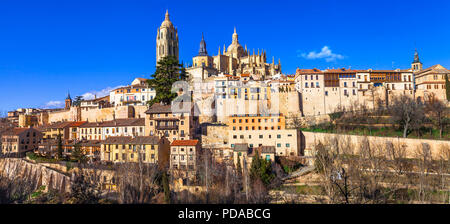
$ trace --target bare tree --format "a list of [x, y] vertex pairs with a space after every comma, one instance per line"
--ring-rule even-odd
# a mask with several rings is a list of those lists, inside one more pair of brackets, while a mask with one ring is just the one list
[[446, 105], [440, 100], [436, 97], [434, 93], [431, 93], [427, 98], [425, 102], [425, 109], [427, 113], [431, 115], [433, 122], [433, 123], [439, 131], [439, 135], [441, 139], [442, 137], [444, 126], [445, 124], [444, 119], [446, 116]]
[[417, 102], [412, 98], [406, 95], [402, 95], [393, 98], [392, 103], [390, 107], [390, 110], [392, 114], [392, 119], [393, 123], [398, 123], [403, 129], [403, 137], [406, 138], [410, 130], [411, 130], [420, 126], [422, 121], [424, 117], [423, 109], [423, 105]]

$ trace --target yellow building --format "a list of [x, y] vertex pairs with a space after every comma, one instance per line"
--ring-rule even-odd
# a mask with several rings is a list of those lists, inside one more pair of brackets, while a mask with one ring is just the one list
[[135, 137], [127, 136], [122, 137], [110, 137], [103, 141], [101, 145], [101, 150], [100, 157], [102, 161], [108, 161], [116, 163], [118, 162], [122, 163], [125, 162], [137, 162], [140, 160], [145, 163], [157, 164], [161, 167], [168, 167], [169, 157], [170, 142], [164, 137], [160, 138], [155, 136], [139, 136]]
[[445, 81], [446, 76], [450, 77], [450, 71], [441, 65], [438, 64], [424, 70], [417, 71], [415, 74], [416, 89], [416, 96], [417, 98], [426, 100], [431, 94], [435, 95], [438, 99], [443, 100], [447, 100], [446, 94]]
[[281, 130], [285, 129], [285, 117], [281, 114], [274, 116], [253, 115], [249, 114], [243, 115], [232, 115], [228, 120], [228, 125], [231, 130]]

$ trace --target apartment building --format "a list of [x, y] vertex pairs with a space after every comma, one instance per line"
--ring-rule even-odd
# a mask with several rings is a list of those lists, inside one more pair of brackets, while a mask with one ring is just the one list
[[408, 94], [414, 97], [414, 75], [412, 70], [374, 70], [370, 69], [366, 70], [354, 70], [342, 68], [343, 69], [328, 69], [322, 71], [318, 69], [297, 69], [295, 79], [295, 86], [301, 95], [301, 112], [305, 116], [329, 114], [345, 108], [349, 108], [355, 105], [365, 104], [370, 107], [374, 107], [376, 102], [380, 99], [385, 102], [396, 95], [403, 94]]
[[170, 169], [175, 175], [188, 176], [192, 176], [196, 172], [199, 159], [201, 155], [201, 148], [199, 140], [174, 140], [170, 146]]
[[300, 145], [301, 141], [301, 134], [299, 130], [291, 129], [285, 129], [283, 130], [243, 130], [229, 131], [228, 142], [228, 147], [233, 148], [237, 144], [241, 144], [243, 143], [248, 144], [248, 148], [254, 148], [262, 146], [274, 146], [276, 150], [276, 156], [301, 156], [302, 154]]
[[114, 137], [109, 137], [101, 143], [101, 151], [100, 155], [101, 161], [118, 163], [129, 162], [137, 162], [141, 161], [144, 163], [158, 164], [161, 168], [169, 166], [170, 142], [164, 137], [160, 138], [155, 136], [138, 136], [134, 137], [128, 136], [112, 136]]
[[87, 122], [80, 125], [77, 129], [78, 134], [78, 139], [91, 140], [104, 140], [109, 137], [118, 136], [145, 136], [145, 118], [131, 118], [129, 119], [117, 119], [108, 121], [98, 122]]
[[445, 79], [450, 77], [450, 71], [441, 65], [438, 64], [423, 70], [418, 70], [415, 74], [415, 83], [417, 91], [417, 98], [422, 100], [426, 100], [431, 94], [435, 95], [438, 99], [443, 100], [448, 100], [446, 94]]
[[258, 130], [284, 130], [286, 125], [285, 117], [283, 114], [271, 115], [246, 114], [241, 115], [234, 115], [229, 117], [227, 125], [229, 126], [231, 130], [235, 131], [236, 130], [253, 130], [251, 131]]
[[[198, 122], [198, 117], [194, 113], [194, 107], [190, 105], [186, 104], [185, 107], [180, 108], [176, 105], [172, 108], [172, 105], [154, 104], [146, 111], [145, 124], [145, 136], [153, 136], [166, 137], [170, 141], [179, 140], [183, 140], [192, 139], [194, 136], [197, 128], [199, 127]], [[174, 111], [171, 109], [175, 109]]]
[[147, 81], [149, 79], [141, 78], [137, 78], [128, 86], [122, 87], [115, 89], [110, 92], [109, 99], [111, 104], [115, 106], [132, 105], [147, 105], [147, 101], [152, 100], [156, 95], [156, 90], [153, 88], [148, 86]]
[[19, 156], [23, 156], [26, 152], [34, 150], [38, 148], [38, 145], [42, 138], [42, 133], [37, 130], [33, 128], [14, 128], [3, 133], [1, 141], [2, 141], [2, 154], [6, 155]]

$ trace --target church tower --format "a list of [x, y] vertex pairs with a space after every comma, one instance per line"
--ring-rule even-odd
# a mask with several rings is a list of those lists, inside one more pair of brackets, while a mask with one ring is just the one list
[[178, 38], [177, 29], [175, 28], [170, 20], [170, 17], [168, 11], [166, 11], [165, 18], [160, 27], [159, 27], [157, 31], [156, 44], [156, 59], [157, 63], [161, 58], [171, 55], [171, 56], [175, 56], [178, 61], [179, 57], [179, 53]]
[[423, 65], [420, 61], [419, 56], [417, 49], [416, 48], [414, 56], [414, 60], [412, 64], [412, 68], [413, 72], [421, 71], [423, 67]]
[[68, 93], [68, 95], [66, 99], [65, 100], [65, 108], [66, 110], [70, 109], [70, 108], [72, 105], [72, 100], [70, 96], [70, 93]]

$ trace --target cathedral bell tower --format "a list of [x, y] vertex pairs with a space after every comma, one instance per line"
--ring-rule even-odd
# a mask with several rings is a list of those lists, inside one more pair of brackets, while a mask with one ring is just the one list
[[161, 58], [171, 55], [169, 56], [175, 56], [178, 61], [179, 58], [179, 49], [178, 42], [179, 44], [178, 38], [177, 29], [175, 28], [170, 20], [170, 16], [168, 12], [169, 11], [166, 11], [165, 18], [161, 25], [158, 29], [157, 31], [156, 44], [156, 59], [157, 63]]
[[70, 109], [70, 108], [72, 105], [72, 100], [70, 96], [70, 93], [68, 93], [68, 95], [66, 99], [65, 100], [65, 108], [66, 110]]
[[414, 60], [412, 64], [412, 68], [413, 72], [421, 71], [423, 69], [423, 65], [420, 61], [419, 56], [417, 49], [416, 48], [414, 56]]

